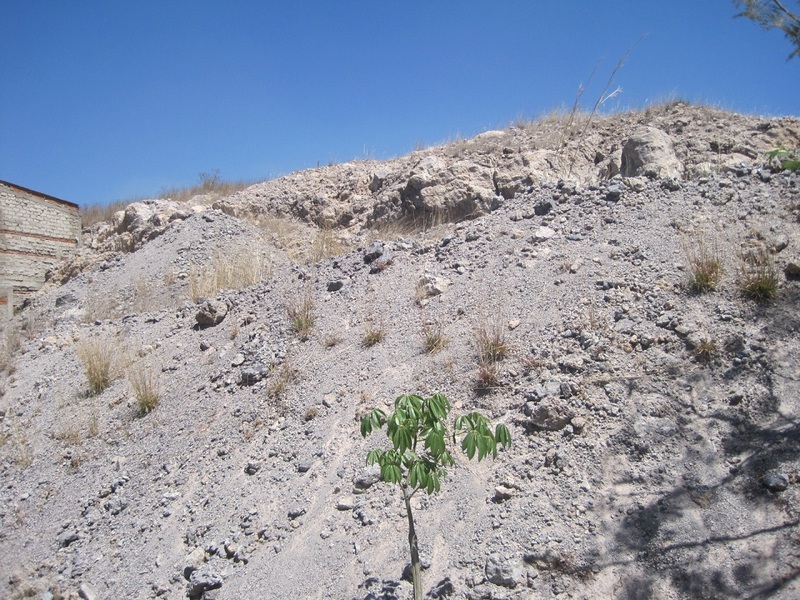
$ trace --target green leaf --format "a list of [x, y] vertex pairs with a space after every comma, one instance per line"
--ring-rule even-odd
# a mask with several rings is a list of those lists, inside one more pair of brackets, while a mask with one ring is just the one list
[[511, 446], [511, 435], [506, 425], [500, 423], [496, 425], [495, 434], [495, 438], [498, 443], [502, 444], [503, 447], [506, 448]]
[[474, 457], [477, 445], [476, 435], [474, 432], [470, 431], [465, 437], [462, 442], [462, 449], [470, 460]]
[[384, 451], [379, 449], [371, 450], [367, 455], [367, 461], [366, 461], [368, 465], [373, 465], [382, 461], [384, 456]]
[[402, 473], [400, 469], [397, 465], [393, 464], [383, 464], [381, 467], [381, 476], [384, 481], [391, 483], [399, 483], [402, 479]]

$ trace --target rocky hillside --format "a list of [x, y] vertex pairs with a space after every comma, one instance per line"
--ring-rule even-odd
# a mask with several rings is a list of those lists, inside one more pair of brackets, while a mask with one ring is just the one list
[[[387, 162], [361, 161], [309, 170], [253, 186], [232, 196], [136, 202], [109, 222], [84, 231], [84, 247], [3, 330], [0, 386], [0, 598], [281, 598], [410, 599], [406, 519], [401, 495], [364, 463], [368, 450], [389, 444], [383, 435], [361, 439], [358, 417], [406, 392], [445, 392], [458, 414], [475, 409], [510, 427], [514, 445], [492, 461], [470, 462], [460, 455], [438, 494], [413, 497], [427, 597], [463, 599], [582, 598], [797, 598], [800, 587], [800, 172], [783, 169], [770, 150], [800, 147], [800, 119], [738, 115], [681, 103], [601, 118], [559, 116], [420, 151]], [[503, 358], [481, 359], [482, 334], [504, 345]], [[85, 366], [111, 365], [107, 381]]]

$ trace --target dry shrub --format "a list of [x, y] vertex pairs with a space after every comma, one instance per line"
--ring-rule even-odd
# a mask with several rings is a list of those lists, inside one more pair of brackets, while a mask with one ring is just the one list
[[479, 363], [494, 363], [500, 361], [508, 355], [509, 347], [506, 338], [506, 328], [503, 317], [497, 314], [490, 316], [482, 316], [477, 324], [475, 332], [476, 344], [478, 352]]
[[282, 399], [289, 385], [295, 381], [298, 377], [298, 373], [294, 368], [290, 361], [285, 360], [281, 365], [275, 368], [272, 376], [267, 386], [267, 392], [270, 397], [277, 400]]
[[114, 344], [108, 340], [97, 338], [92, 338], [80, 341], [76, 348], [76, 353], [83, 366], [86, 377], [89, 384], [89, 395], [94, 396], [100, 394], [108, 387], [113, 379], [112, 369], [114, 365]]
[[497, 364], [491, 361], [481, 361], [479, 364], [475, 382], [475, 389], [478, 391], [483, 392], [499, 386], [501, 379], [499, 370]]
[[345, 251], [346, 247], [337, 237], [333, 228], [327, 226], [322, 228], [316, 233], [311, 249], [311, 261], [316, 262], [332, 257], [337, 256]]
[[170, 199], [177, 202], [186, 202], [199, 195], [214, 195], [220, 197], [228, 196], [247, 188], [257, 182], [240, 180], [234, 181], [223, 180], [220, 176], [219, 169], [215, 169], [209, 172], [202, 172], [198, 174], [198, 184], [193, 186], [179, 187], [171, 187], [162, 189], [160, 197], [163, 199]]
[[315, 319], [313, 312], [314, 310], [314, 303], [309, 289], [307, 289], [301, 298], [286, 303], [286, 307], [287, 313], [291, 321], [293, 329], [298, 338], [303, 341], [307, 340], [310, 335]]
[[682, 240], [682, 246], [690, 271], [689, 288], [698, 293], [703, 293], [714, 290], [721, 279], [723, 272], [721, 256], [718, 245], [714, 241], [709, 242], [704, 235], [699, 235], [691, 241]]
[[200, 298], [213, 297], [221, 290], [227, 289], [236, 290], [253, 286], [267, 279], [271, 274], [271, 267], [268, 261], [264, 259], [260, 247], [253, 252], [241, 253], [237, 251], [231, 251], [227, 254], [216, 253], [209, 268], [201, 270], [193, 268], [189, 276], [189, 296], [196, 303]]
[[21, 338], [19, 330], [15, 327], [9, 324], [3, 331], [0, 340], [0, 371], [10, 375], [14, 370], [14, 357], [19, 350], [21, 345]]
[[778, 292], [779, 280], [779, 273], [771, 253], [764, 245], [745, 249], [740, 255], [739, 277], [737, 283], [742, 294], [746, 297], [760, 302], [764, 302], [774, 299]]
[[115, 213], [126, 208], [131, 203], [136, 200], [120, 200], [112, 202], [108, 204], [93, 204], [83, 207], [80, 211], [83, 228], [89, 228], [98, 223], [111, 221]]
[[154, 410], [157, 406], [160, 400], [161, 395], [159, 371], [151, 365], [140, 363], [136, 363], [128, 373], [128, 380], [137, 403], [137, 412], [139, 416], [145, 416]]
[[447, 340], [444, 334], [444, 327], [440, 321], [428, 321], [423, 319], [422, 327], [423, 331], [423, 347], [425, 352], [429, 354], [435, 353], [441, 350], [445, 347]]
[[362, 345], [365, 347], [371, 347], [379, 343], [384, 340], [386, 334], [385, 329], [384, 322], [382, 317], [378, 318], [370, 317], [365, 324], [365, 331], [362, 340]]

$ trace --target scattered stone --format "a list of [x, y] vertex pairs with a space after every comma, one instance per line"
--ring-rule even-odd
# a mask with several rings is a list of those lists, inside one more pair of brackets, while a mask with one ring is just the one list
[[516, 494], [516, 490], [512, 488], [501, 485], [495, 486], [494, 502], [502, 502], [507, 500], [511, 498]]
[[58, 545], [63, 548], [66, 547], [80, 539], [78, 532], [70, 529], [64, 531], [57, 536]]
[[261, 467], [261, 463], [258, 461], [248, 461], [244, 470], [247, 475], [253, 475], [259, 471]]
[[363, 256], [364, 262], [368, 264], [371, 263], [381, 257], [384, 253], [384, 247], [382, 243], [378, 241], [374, 242], [368, 247]]
[[791, 280], [800, 280], [800, 263], [794, 262], [788, 262], [785, 268], [784, 272], [786, 279]]
[[78, 588], [78, 596], [84, 600], [100, 600], [101, 597], [99, 592], [96, 587], [91, 584], [87, 582], [82, 582]]
[[618, 201], [622, 194], [622, 188], [618, 185], [610, 185], [606, 190], [606, 199], [610, 201]]
[[293, 520], [298, 518], [306, 513], [306, 508], [299, 505], [296, 505], [291, 507], [288, 511], [288, 515], [289, 519]]
[[253, 385], [266, 378], [269, 373], [269, 368], [264, 366], [252, 366], [241, 369], [240, 384], [249, 386]]
[[206, 557], [206, 553], [204, 549], [198, 546], [184, 558], [181, 571], [185, 579], [189, 580], [191, 574], [200, 568], [205, 563]]
[[504, 559], [496, 554], [492, 554], [487, 558], [485, 568], [485, 575], [488, 581], [495, 585], [510, 588], [514, 588], [522, 582], [524, 577], [524, 570], [522, 566], [514, 561]]
[[206, 300], [200, 307], [195, 317], [197, 324], [202, 327], [214, 326], [222, 322], [227, 314], [228, 308], [224, 302], [216, 300]]
[[343, 496], [336, 501], [335, 508], [340, 511], [348, 511], [353, 510], [355, 505], [353, 497], [348, 496]]
[[190, 599], [194, 600], [198, 600], [204, 596], [205, 592], [220, 588], [223, 584], [223, 578], [212, 571], [206, 569], [202, 569], [192, 572], [189, 579], [189, 583], [187, 587], [187, 593]]
[[421, 289], [426, 297], [432, 297], [442, 294], [447, 290], [452, 281], [447, 278], [427, 273], [420, 278], [418, 284], [418, 288]]
[[335, 292], [341, 290], [344, 285], [344, 280], [335, 280], [328, 283], [326, 288], [328, 292]]
[[670, 136], [659, 129], [649, 126], [645, 126], [636, 130], [626, 142], [623, 148], [620, 172], [623, 177], [631, 177], [642, 175], [652, 178], [659, 179], [670, 177], [678, 179], [682, 178], [683, 172], [683, 166], [676, 156]]
[[531, 402], [526, 403], [523, 412], [529, 417], [526, 421], [526, 425], [533, 428], [554, 431], [563, 430], [575, 415], [573, 411], [568, 407], [553, 399], [549, 399], [538, 404]]
[[769, 471], [763, 478], [763, 485], [769, 490], [773, 492], [780, 492], [784, 491], [788, 488], [789, 482], [788, 476], [783, 473], [775, 471]]
[[543, 242], [549, 240], [555, 236], [556, 232], [552, 229], [548, 227], [544, 226], [539, 226], [533, 233], [531, 237], [531, 242], [536, 243]]

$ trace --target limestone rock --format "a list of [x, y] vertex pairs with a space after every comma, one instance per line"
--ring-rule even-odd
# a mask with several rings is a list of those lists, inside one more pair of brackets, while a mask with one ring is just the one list
[[678, 159], [673, 148], [672, 141], [669, 135], [654, 127], [645, 126], [638, 129], [632, 134], [625, 144], [622, 152], [621, 173], [622, 177], [632, 177], [642, 175], [657, 179], [672, 177], [680, 179], [683, 173], [683, 165]]

